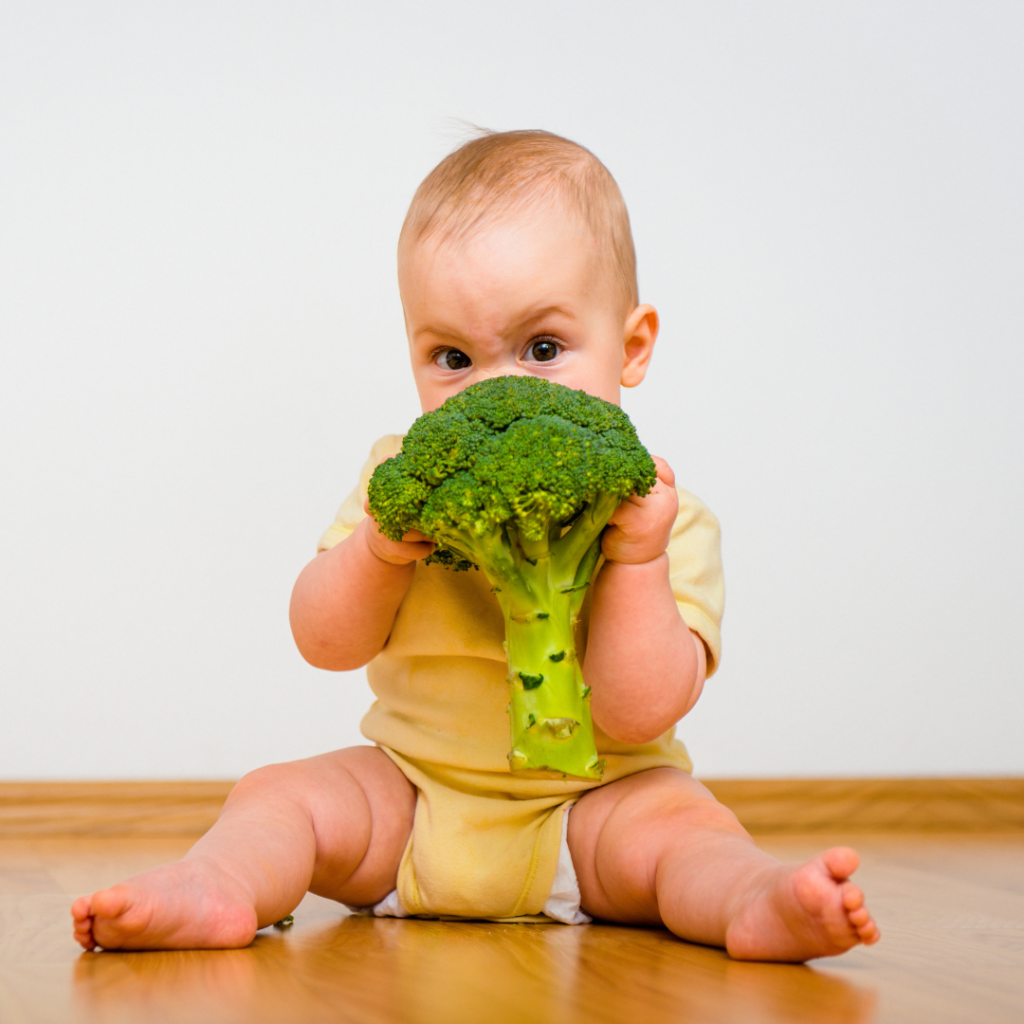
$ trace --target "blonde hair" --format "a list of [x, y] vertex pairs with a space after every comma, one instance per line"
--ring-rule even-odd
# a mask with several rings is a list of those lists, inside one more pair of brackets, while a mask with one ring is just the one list
[[524, 209], [553, 198], [580, 216], [598, 245], [600, 257], [614, 273], [624, 301], [634, 307], [638, 301], [635, 253], [626, 205], [614, 179], [605, 166], [587, 149], [565, 138], [543, 130], [485, 131], [444, 158], [425, 178], [414, 195], [400, 234], [399, 250], [433, 235], [455, 240], [462, 239], [489, 218]]

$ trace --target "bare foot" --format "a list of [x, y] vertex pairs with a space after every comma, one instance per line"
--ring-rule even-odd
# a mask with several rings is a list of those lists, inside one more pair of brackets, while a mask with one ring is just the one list
[[71, 909], [74, 922], [74, 937], [84, 949], [158, 949], [235, 948], [249, 945], [257, 931], [257, 917], [251, 899], [238, 882], [213, 865], [197, 860], [186, 860], [158, 868], [74, 902]]
[[729, 954], [736, 959], [799, 962], [814, 958], [841, 954], [859, 943], [870, 945], [878, 941], [880, 933], [864, 904], [863, 892], [848, 880], [860, 862], [854, 849], [838, 847], [826, 851], [803, 865], [784, 865], [766, 870], [742, 904], [728, 927], [725, 941]]

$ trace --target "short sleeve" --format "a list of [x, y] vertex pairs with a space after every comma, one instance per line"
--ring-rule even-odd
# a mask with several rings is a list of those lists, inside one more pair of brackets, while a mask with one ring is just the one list
[[342, 504], [337, 512], [334, 523], [323, 534], [317, 546], [318, 553], [328, 550], [348, 537], [365, 516], [364, 505], [367, 496], [369, 480], [378, 465], [399, 452], [404, 435], [388, 435], [374, 443], [369, 457], [361, 471], [358, 485]]
[[725, 594], [720, 545], [720, 527], [717, 519], [699, 498], [678, 487], [679, 511], [670, 536], [668, 547], [670, 582], [681, 614], [688, 627], [704, 641], [709, 654], [707, 676], [711, 676], [718, 666], [721, 655], [721, 627]]

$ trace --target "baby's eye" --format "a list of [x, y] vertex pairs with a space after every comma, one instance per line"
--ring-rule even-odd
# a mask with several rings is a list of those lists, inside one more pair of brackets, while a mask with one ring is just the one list
[[542, 337], [533, 340], [528, 347], [527, 353], [533, 361], [542, 362], [550, 361], [557, 357], [561, 350], [560, 346], [554, 339], [547, 337]]
[[453, 348], [448, 348], [437, 354], [434, 360], [437, 365], [444, 369], [453, 370], [460, 370], [473, 365], [471, 360], [463, 351]]

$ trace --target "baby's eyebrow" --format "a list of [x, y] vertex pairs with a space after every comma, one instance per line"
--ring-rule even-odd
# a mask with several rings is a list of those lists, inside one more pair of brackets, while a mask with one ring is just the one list
[[[539, 308], [528, 309], [508, 323], [503, 333], [510, 333], [522, 331], [550, 316], [558, 316], [573, 322], [577, 317], [557, 303]], [[465, 340], [460, 332], [443, 326], [427, 324], [416, 329], [413, 336], [416, 341], [429, 340], [443, 340], [453, 343], [461, 343]]]
[[549, 316], [560, 316], [570, 320], [576, 319], [571, 313], [561, 306], [555, 304], [538, 309], [532, 310], [527, 313], [515, 323], [515, 327], [519, 329], [528, 327]]
[[453, 342], [459, 342], [463, 340], [459, 333], [440, 327], [430, 325], [426, 325], [416, 329], [413, 335], [414, 340], [418, 341], [425, 340], [436, 340], [441, 339]]

